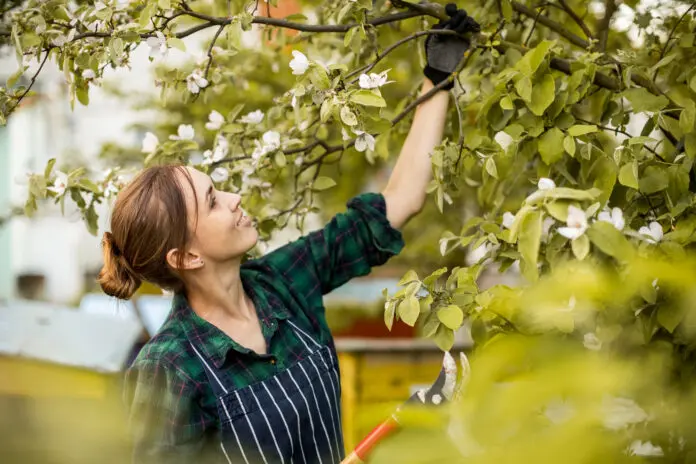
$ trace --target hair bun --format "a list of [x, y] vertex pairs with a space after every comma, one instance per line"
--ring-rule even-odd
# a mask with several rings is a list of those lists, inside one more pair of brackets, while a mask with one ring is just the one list
[[141, 280], [136, 274], [126, 260], [119, 247], [115, 243], [113, 235], [109, 232], [105, 232], [103, 236], [102, 243], [104, 259], [104, 265], [101, 270], [97, 280], [104, 292], [109, 295], [122, 299], [130, 299], [135, 292], [141, 285]]

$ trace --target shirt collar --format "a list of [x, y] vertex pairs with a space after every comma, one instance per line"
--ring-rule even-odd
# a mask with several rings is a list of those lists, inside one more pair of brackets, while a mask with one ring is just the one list
[[[221, 330], [196, 314], [190, 306], [186, 297], [183, 293], [178, 293], [173, 297], [172, 308], [172, 315], [182, 326], [189, 340], [218, 368], [224, 364], [231, 351], [243, 354], [250, 354], [251, 350], [237, 343]], [[255, 272], [246, 272], [242, 271], [242, 282], [245, 290], [254, 303], [258, 314], [262, 331], [268, 345], [278, 326], [274, 321], [287, 319], [289, 314], [285, 306], [272, 289], [267, 287]]]

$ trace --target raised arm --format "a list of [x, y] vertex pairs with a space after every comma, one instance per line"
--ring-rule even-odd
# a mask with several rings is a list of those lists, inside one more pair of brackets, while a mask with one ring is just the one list
[[[412, 125], [387, 186], [383, 192], [387, 209], [387, 217], [392, 227], [400, 228], [414, 215], [422, 210], [425, 200], [427, 186], [431, 178], [431, 167], [430, 154], [442, 139], [448, 103], [448, 89], [452, 89], [453, 83], [449, 82], [431, 98], [420, 104], [415, 113]], [[458, 71], [460, 64], [471, 44], [465, 34], [480, 31], [480, 25], [463, 10], [457, 8], [456, 4], [450, 3], [444, 8], [449, 19], [438, 22], [432, 29], [446, 29], [460, 34], [459, 36], [448, 34], [430, 34], [425, 43], [427, 62], [424, 71], [426, 78], [421, 91], [423, 95]]]
[[[385, 199], [388, 219], [392, 227], [399, 229], [414, 215], [421, 211], [425, 202], [427, 186], [432, 176], [430, 154], [442, 139], [449, 98], [448, 91], [439, 91], [431, 98], [420, 105], [416, 110], [411, 127], [387, 185], [382, 193]], [[427, 92], [433, 88], [433, 83], [426, 78], [421, 90], [421, 95]]]

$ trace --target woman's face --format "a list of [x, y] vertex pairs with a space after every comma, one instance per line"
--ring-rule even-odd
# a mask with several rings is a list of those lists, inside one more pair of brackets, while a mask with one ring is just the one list
[[193, 168], [187, 167], [192, 180], [196, 195], [194, 196], [189, 182], [183, 181], [184, 193], [187, 206], [189, 227], [192, 232], [192, 238], [189, 251], [198, 255], [203, 262], [221, 263], [239, 258], [256, 245], [258, 234], [251, 220], [240, 207], [241, 199], [240, 195], [216, 190], [210, 177], [202, 172]]

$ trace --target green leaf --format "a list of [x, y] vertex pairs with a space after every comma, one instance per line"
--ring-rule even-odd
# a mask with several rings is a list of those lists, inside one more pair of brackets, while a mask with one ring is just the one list
[[334, 107], [332, 98], [326, 98], [322, 103], [320, 110], [320, 120], [322, 123], [328, 121], [331, 116], [333, 112]]
[[396, 308], [396, 304], [393, 300], [386, 303], [385, 306], [384, 318], [385, 324], [390, 331], [391, 331], [393, 324], [395, 313]]
[[682, 321], [684, 317], [684, 311], [673, 304], [668, 305], [663, 303], [657, 310], [657, 322], [671, 334]]
[[665, 96], [655, 96], [647, 90], [643, 88], [633, 88], [624, 91], [623, 95], [628, 99], [632, 106], [634, 112], [638, 113], [641, 112], [656, 112], [661, 110], [666, 107], [669, 102]]
[[503, 17], [506, 21], [510, 21], [513, 12], [510, 0], [501, 0], [500, 4], [501, 10]]
[[349, 99], [351, 101], [364, 106], [382, 107], [386, 107], [386, 101], [380, 96], [369, 90], [360, 90], [351, 94]]
[[533, 49], [527, 52], [519, 62], [515, 66], [519, 71], [528, 76], [531, 76], [538, 68], [543, 61], [551, 47], [555, 44], [555, 41], [544, 40]]
[[435, 271], [427, 277], [423, 279], [423, 284], [428, 287], [430, 288], [432, 284], [434, 284], [440, 276], [441, 276], [447, 271], [447, 267], [443, 267]]
[[583, 201], [586, 200], [595, 200], [601, 193], [600, 189], [593, 188], [589, 190], [581, 190], [564, 187], [558, 187], [552, 189], [542, 190], [538, 190], [528, 196], [525, 202], [528, 205], [534, 205], [545, 200], [553, 200], [562, 199]]
[[412, 282], [419, 281], [419, 278], [417, 274], [414, 270], [409, 270], [402, 278], [398, 283], [398, 286], [403, 286], [407, 284]]
[[563, 143], [563, 147], [566, 152], [571, 156], [575, 155], [576, 146], [574, 137], [573, 137], [569, 135], [564, 137]]
[[495, 160], [491, 157], [490, 157], [486, 160], [485, 164], [485, 168], [489, 175], [490, 175], [494, 178], [498, 178], [497, 168], [495, 162]]
[[8, 89], [14, 86], [19, 79], [23, 74], [27, 67], [21, 66], [14, 73], [9, 76], [6, 82], [6, 86]]
[[431, 311], [426, 317], [422, 329], [421, 335], [426, 338], [433, 337], [436, 333], [438, 329], [441, 324], [439, 320], [436, 315], [436, 313]]
[[398, 306], [398, 312], [400, 317], [406, 324], [413, 327], [420, 313], [420, 306], [418, 300], [415, 296], [408, 296], [401, 301]]
[[158, 6], [163, 10], [169, 10], [171, 7], [171, 0], [158, 0]]
[[664, 190], [669, 186], [669, 178], [667, 172], [663, 169], [653, 166], [648, 166], [639, 181], [639, 188], [641, 192], [649, 194]]
[[82, 105], [87, 106], [88, 106], [89, 102], [89, 97], [88, 88], [84, 87], [77, 87], [75, 90], [76, 96], [78, 100]]
[[564, 135], [562, 131], [556, 127], [552, 127], [541, 136], [538, 142], [538, 150], [543, 161], [548, 165], [555, 163], [561, 159], [563, 154], [563, 141]]
[[511, 98], [509, 95], [507, 95], [501, 99], [499, 103], [501, 108], [505, 110], [513, 110], [515, 107]]
[[438, 318], [444, 325], [450, 329], [455, 330], [459, 329], [461, 327], [463, 320], [463, 313], [462, 309], [455, 305], [449, 305], [439, 309], [437, 313]]
[[625, 186], [630, 187], [637, 190], [639, 189], [639, 184], [637, 179], [638, 175], [638, 164], [635, 160], [634, 162], [623, 165], [620, 170], [618, 179], [621, 184]]
[[56, 162], [56, 158], [51, 158], [47, 163], [47, 164], [44, 171], [44, 178], [49, 179], [51, 175], [54, 166]]
[[553, 202], [545, 203], [545, 207], [548, 213], [554, 218], [562, 222], [566, 222], [568, 215], [568, 207], [570, 204], [570, 202], [564, 201], [555, 201]]
[[568, 134], [575, 137], [598, 131], [597, 126], [593, 125], [580, 125], [575, 125], [571, 126], [568, 130]]
[[331, 88], [331, 84], [327, 73], [322, 66], [315, 64], [311, 64], [308, 72], [308, 76], [313, 85], [319, 89], [324, 90]]
[[313, 190], [319, 191], [326, 190], [336, 185], [336, 182], [332, 178], [324, 176], [319, 176], [314, 182], [312, 186]]
[[526, 214], [520, 226], [518, 244], [518, 250], [526, 264], [525, 269], [525, 276], [534, 282], [538, 277], [538, 271], [537, 267], [538, 257], [542, 232], [542, 213], [537, 209]]
[[355, 115], [348, 106], [342, 106], [340, 110], [340, 115], [341, 119], [345, 124], [349, 126], [353, 126], [357, 124], [357, 119]]
[[515, 88], [520, 97], [524, 99], [527, 102], [531, 102], [532, 96], [532, 83], [530, 77], [525, 77], [515, 82]]
[[621, 231], [620, 231], [610, 223], [605, 221], [595, 221], [586, 233], [590, 240], [599, 250], [608, 255], [618, 259], [625, 260], [631, 256], [632, 252], [632, 247]]
[[583, 234], [579, 237], [571, 242], [571, 246], [573, 253], [578, 260], [582, 260], [586, 257], [589, 252], [590, 248], [590, 242], [587, 236]]
[[279, 150], [275, 152], [274, 158], [275, 164], [279, 167], [285, 167], [287, 164], [286, 156], [285, 155], [282, 151]]
[[304, 15], [299, 13], [295, 13], [283, 18], [287, 21], [293, 22], [306, 21], [308, 18]]
[[685, 136], [685, 141], [684, 145], [685, 147], [685, 151], [688, 157], [692, 159], [696, 158], [696, 133], [690, 133]]
[[175, 37], [171, 37], [166, 39], [167, 43], [170, 47], [171, 47], [175, 48], [183, 52], [186, 52], [186, 46], [183, 40], [180, 39]]
[[552, 104], [555, 98], [555, 83], [551, 74], [546, 74], [541, 82], [533, 86], [530, 102], [528, 102], [528, 106], [533, 113], [538, 116], [543, 115], [545, 110]]
[[454, 332], [450, 329], [444, 326], [445, 325], [440, 325], [437, 330], [437, 331], [433, 337], [433, 339], [439, 348], [443, 351], [449, 351], [452, 347], [454, 343]]

